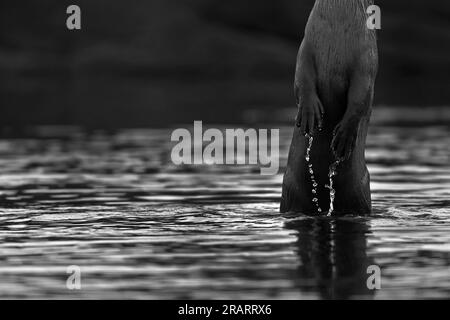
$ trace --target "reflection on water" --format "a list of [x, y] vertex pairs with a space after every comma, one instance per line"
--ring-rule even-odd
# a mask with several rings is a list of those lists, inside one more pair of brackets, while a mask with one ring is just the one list
[[[450, 220], [449, 213], [450, 171], [449, 126], [429, 123], [419, 128], [379, 125], [372, 127], [369, 137], [367, 155], [372, 181], [374, 215], [370, 217], [319, 218], [278, 214], [282, 174], [273, 177], [259, 176], [259, 167], [175, 167], [170, 162], [170, 130], [125, 130], [113, 133], [47, 128], [39, 129], [33, 138], [0, 139], [0, 298], [247, 298], [307, 298], [450, 298]], [[82, 291], [66, 290], [66, 267], [79, 264], [82, 271]], [[367, 290], [367, 265], [380, 265], [382, 272], [382, 290]], [[291, 128], [281, 128], [281, 164], [285, 166]]]
[[300, 219], [288, 222], [285, 227], [297, 231], [297, 252], [299, 257], [298, 278], [298, 286], [305, 292], [318, 293], [322, 299], [332, 299], [367, 298], [374, 296], [375, 292], [369, 289], [366, 285], [369, 275], [367, 271], [369, 266], [377, 264], [373, 258], [369, 258], [367, 254], [367, 235], [370, 229], [367, 221], [354, 218], [331, 219], [323, 218], [300, 218]]

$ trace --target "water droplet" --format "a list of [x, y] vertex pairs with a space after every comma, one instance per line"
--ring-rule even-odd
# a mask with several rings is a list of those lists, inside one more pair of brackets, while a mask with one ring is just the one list
[[[309, 172], [313, 188], [312, 189], [312, 194], [316, 195], [317, 193], [317, 188], [318, 184], [315, 179], [314, 173], [313, 166], [310, 162], [311, 158], [310, 153], [312, 148], [313, 138], [312, 136], [306, 135], [306, 137], [308, 140], [308, 145], [305, 158], [308, 163]], [[319, 198], [315, 197], [311, 200], [315, 205], [317, 209], [317, 212], [319, 213], [323, 212], [319, 206], [318, 199]]]
[[327, 216], [331, 216], [334, 210], [334, 203], [336, 191], [333, 187], [333, 177], [337, 175], [337, 167], [340, 163], [340, 160], [338, 160], [333, 163], [333, 165], [332, 163], [329, 169], [329, 175], [328, 175], [330, 180], [329, 183], [330, 184], [325, 186], [330, 190], [330, 205], [329, 210]]
[[[337, 175], [337, 167], [341, 161], [339, 159], [330, 165], [328, 176], [330, 181], [329, 185], [325, 185], [325, 188], [329, 189], [330, 193], [330, 206], [328, 216], [330, 216], [334, 210], [334, 201], [336, 192], [333, 187], [333, 177]], [[308, 144], [305, 158], [308, 163], [309, 172], [313, 188], [312, 189], [312, 194], [317, 196], [317, 190], [318, 184], [315, 179], [313, 167], [312, 163], [309, 163], [311, 159], [311, 155], [310, 155], [312, 147], [313, 141], [313, 137], [309, 135], [305, 135], [308, 140]], [[323, 212], [319, 205], [319, 200], [316, 196], [311, 200], [315, 204], [318, 213]]]

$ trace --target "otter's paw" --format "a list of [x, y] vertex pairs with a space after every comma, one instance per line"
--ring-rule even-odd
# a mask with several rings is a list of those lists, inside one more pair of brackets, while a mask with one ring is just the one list
[[341, 121], [336, 127], [333, 133], [333, 137], [331, 145], [331, 148], [336, 159], [340, 160], [344, 160], [349, 159], [354, 149], [356, 143], [358, 132], [358, 125], [350, 122]]
[[323, 106], [318, 97], [314, 98], [304, 102], [300, 101], [299, 106], [298, 113], [296, 119], [296, 126], [300, 128], [300, 132], [305, 135], [313, 135], [316, 129], [316, 126], [319, 131], [322, 131], [324, 110]]

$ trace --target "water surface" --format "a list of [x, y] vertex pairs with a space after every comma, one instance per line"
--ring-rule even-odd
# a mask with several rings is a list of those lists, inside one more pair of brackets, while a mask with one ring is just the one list
[[[0, 298], [135, 298], [172, 299], [176, 298], [271, 299], [362, 298], [368, 299], [405, 298], [450, 298], [450, 174], [449, 127], [441, 123], [430, 122], [415, 126], [376, 123], [371, 127], [366, 154], [371, 175], [374, 213], [371, 217], [318, 218], [299, 215], [281, 215], [278, 211], [282, 174], [270, 177], [259, 175], [259, 166], [175, 167], [170, 161], [170, 129], [121, 130], [113, 133], [99, 131], [89, 132], [74, 128], [70, 129], [39, 128], [32, 138], [0, 139]], [[72, 291], [66, 288], [66, 268], [76, 264], [82, 269], [82, 290]], [[367, 268], [376, 264], [382, 269], [382, 290], [373, 291], [366, 289]], [[292, 129], [288, 126], [281, 128], [281, 164], [285, 165]]]

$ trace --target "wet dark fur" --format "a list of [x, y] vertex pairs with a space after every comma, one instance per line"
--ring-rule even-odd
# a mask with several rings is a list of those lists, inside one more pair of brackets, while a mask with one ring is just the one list
[[[334, 206], [337, 213], [367, 214], [371, 212], [370, 180], [365, 161], [365, 145], [374, 91], [374, 84], [378, 66], [376, 36], [374, 30], [369, 30], [366, 25], [368, 17], [366, 10], [373, 2], [369, 0], [316, 0], [305, 30], [305, 35], [298, 54], [295, 81], [295, 92], [299, 108], [299, 112], [288, 159], [288, 163], [284, 178], [281, 205], [281, 212], [317, 213], [316, 209], [312, 202], [312, 187], [305, 157], [308, 142], [304, 135], [305, 132], [314, 132], [314, 141], [311, 153], [311, 157], [316, 179], [319, 184], [318, 195], [320, 206], [324, 211], [329, 209], [329, 190], [324, 187], [329, 181], [328, 176], [329, 166], [337, 158], [346, 158], [338, 167], [338, 174], [335, 178], [336, 197]], [[322, 108], [324, 113], [321, 121], [319, 113]], [[317, 129], [318, 125], [322, 127], [321, 133]]]

